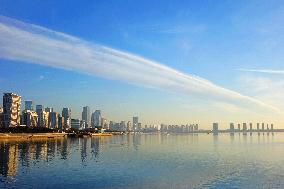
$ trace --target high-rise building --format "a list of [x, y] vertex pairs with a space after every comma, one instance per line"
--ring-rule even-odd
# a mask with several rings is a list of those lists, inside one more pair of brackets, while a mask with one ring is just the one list
[[102, 127], [101, 124], [101, 111], [100, 110], [96, 110], [92, 115], [91, 120], [93, 129], [94, 128], [101, 128]]
[[108, 129], [107, 120], [105, 118], [101, 118], [101, 124], [102, 128], [107, 130]]
[[138, 117], [136, 116], [137, 117], [133, 117], [132, 128], [133, 131], [137, 131], [138, 129], [138, 125], [139, 121], [138, 123]]
[[235, 131], [234, 127], [234, 123], [230, 123], [230, 132], [234, 132]]
[[25, 100], [25, 110], [29, 110], [33, 111], [33, 101], [31, 100]]
[[83, 106], [82, 119], [83, 120], [86, 122], [87, 127], [91, 127], [90, 110], [89, 106], [85, 106], [84, 108]]
[[262, 123], [262, 131], [266, 130], [265, 129], [265, 125], [266, 124]]
[[219, 132], [218, 127], [218, 123], [213, 123], [213, 128], [212, 132], [215, 134]]
[[58, 129], [58, 120], [59, 114], [56, 112], [51, 112], [49, 113], [48, 128], [53, 129]]
[[46, 107], [45, 110], [47, 112], [53, 112], [53, 108], [51, 107]]
[[259, 131], [259, 128], [260, 124], [258, 122], [257, 124], [257, 131]]
[[3, 98], [3, 102], [2, 125], [7, 128], [10, 127], [15, 127], [20, 125], [20, 119], [21, 101], [21, 96], [18, 95], [14, 93], [4, 93]]
[[41, 105], [36, 105], [36, 112], [38, 116], [38, 125], [36, 126], [41, 127], [49, 128], [48, 127], [48, 122], [49, 116], [49, 112], [47, 112], [45, 111], [43, 106]]
[[58, 115], [58, 129], [62, 130], [60, 131], [64, 130], [64, 117], [63, 117], [60, 115]]
[[79, 130], [81, 126], [80, 121], [79, 119], [71, 119], [71, 128], [78, 129]]
[[249, 126], [250, 127], [249, 130], [252, 131], [252, 123], [250, 123]]
[[247, 124], [245, 123], [243, 123], [243, 132], [246, 132], [247, 130]]
[[69, 108], [63, 108], [62, 113], [62, 117], [64, 117], [64, 128], [67, 129], [71, 128], [71, 109]]
[[198, 124], [195, 124], [194, 127], [194, 131], [198, 131]]
[[274, 129], [274, 125], [272, 123], [271, 125], [271, 131], [275, 130]]
[[31, 110], [24, 110], [22, 114], [22, 124], [27, 126], [28, 127], [36, 127], [38, 124], [38, 117], [37, 113]]
[[240, 124], [238, 124], [238, 130], [240, 133]]
[[127, 123], [127, 131], [131, 131], [131, 122], [129, 120]]

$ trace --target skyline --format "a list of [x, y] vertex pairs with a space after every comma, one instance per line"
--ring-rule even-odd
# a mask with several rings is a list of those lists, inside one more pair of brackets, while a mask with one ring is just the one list
[[[122, 120], [135, 114], [144, 119], [143, 122], [156, 122], [160, 120], [165, 122], [176, 121], [180, 123], [187, 121], [194, 122], [201, 119], [201, 125], [209, 125], [216, 120], [221, 120], [225, 122], [229, 120], [268, 120], [275, 123], [281, 128], [284, 104], [283, 97], [283, 89], [284, 83], [281, 75], [283, 71], [281, 49], [283, 27], [276, 25], [284, 19], [281, 13], [284, 4], [276, 1], [272, 3], [251, 1], [248, 5], [243, 2], [218, 4], [211, 6], [190, 2], [182, 12], [180, 7], [175, 7], [177, 11], [171, 9], [168, 1], [162, 7], [171, 13], [168, 18], [156, 17], [156, 22], [164, 24], [146, 28], [142, 22], [140, 28], [136, 25], [141, 36], [134, 32], [131, 24], [120, 27], [129, 33], [125, 36], [135, 35], [130, 41], [128, 37], [119, 39], [116, 33], [111, 31], [105, 32], [106, 28], [89, 31], [86, 26], [79, 25], [75, 28], [70, 26], [73, 20], [69, 22], [69, 28], [60, 27], [61, 23], [68, 24], [61, 19], [48, 18], [46, 22], [36, 19], [37, 14], [30, 15], [23, 13], [12, 15], [13, 6], [8, 3], [0, 9], [0, 31], [1, 57], [0, 66], [5, 69], [0, 71], [1, 93], [7, 91], [16, 92], [33, 99], [38, 104], [43, 104], [56, 108], [70, 105], [76, 115], [80, 115], [82, 107], [78, 107], [87, 105], [96, 109], [105, 109], [106, 118]], [[198, 14], [208, 19], [210, 15], [217, 16], [218, 9], [231, 19], [212, 20], [198, 19]], [[82, 15], [81, 20], [98, 22], [103, 18], [96, 14], [92, 16]], [[134, 5], [129, 2], [114, 9], [114, 15], [121, 8]], [[263, 24], [257, 25], [259, 19], [271, 26], [265, 29]], [[142, 43], [146, 41], [153, 43], [154, 49]], [[137, 21], [143, 19], [133, 12], [126, 12], [133, 14]], [[92, 7], [98, 11], [108, 6], [102, 2], [100, 9]], [[259, 16], [265, 8], [269, 14]], [[171, 43], [177, 39], [180, 43], [176, 46]], [[107, 23], [114, 23], [114, 18], [110, 17]], [[233, 8], [232, 14], [226, 11], [228, 7]], [[181, 48], [187, 49], [185, 54], [181, 53]], [[254, 49], [256, 44], [264, 49]], [[28, 47], [26, 39], [32, 39]], [[211, 10], [211, 13], [204, 14], [205, 10]], [[258, 44], [260, 37], [264, 43]], [[232, 15], [239, 11], [240, 16]], [[184, 18], [191, 18], [187, 23]], [[82, 10], [76, 13], [81, 16]], [[56, 99], [48, 98], [55, 95]], [[177, 15], [171, 19], [172, 14]], [[124, 21], [123, 14], [120, 19]], [[236, 36], [235, 40], [229, 39]], [[217, 30], [223, 26], [223, 30]], [[172, 41], [167, 43], [165, 39]], [[32, 78], [31, 73], [36, 74]], [[247, 15], [250, 19], [246, 20]]]

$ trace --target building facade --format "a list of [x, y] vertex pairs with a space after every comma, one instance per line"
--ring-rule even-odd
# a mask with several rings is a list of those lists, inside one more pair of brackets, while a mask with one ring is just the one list
[[10, 127], [15, 127], [20, 125], [20, 120], [21, 102], [21, 96], [18, 95], [14, 93], [4, 93], [3, 98], [3, 108], [2, 119], [2, 123], [3, 127], [7, 128]]
[[62, 117], [64, 117], [64, 128], [67, 129], [71, 128], [71, 109], [69, 108], [63, 108], [62, 113]]
[[92, 115], [91, 120], [92, 124], [91, 122], [93, 128], [102, 128], [101, 121], [101, 110], [96, 110]]
[[22, 124], [27, 126], [28, 127], [37, 127], [38, 123], [38, 117], [37, 113], [31, 110], [24, 110], [22, 114]]
[[82, 119], [83, 120], [86, 122], [86, 126], [87, 128], [91, 126], [90, 110], [89, 106], [85, 106], [84, 108], [83, 106]]
[[33, 111], [33, 101], [31, 100], [25, 100], [25, 110], [29, 110]]

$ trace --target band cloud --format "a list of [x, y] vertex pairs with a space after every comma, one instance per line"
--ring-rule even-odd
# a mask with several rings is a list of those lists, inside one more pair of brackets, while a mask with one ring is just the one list
[[13, 19], [2, 16], [0, 16], [0, 58], [5, 59], [37, 64], [75, 71], [105, 78], [123, 81], [128, 83], [166, 90], [172, 92], [181, 92], [185, 94], [205, 96], [211, 99], [219, 101], [224, 101], [235, 104], [242, 107], [260, 107], [275, 111], [279, 110], [274, 107], [256, 99], [222, 87], [215, 84], [207, 80], [191, 74], [187, 74], [146, 58], [118, 50], [94, 43], [88, 42], [79, 38], [75, 37], [59, 32], [35, 25], [26, 23]]

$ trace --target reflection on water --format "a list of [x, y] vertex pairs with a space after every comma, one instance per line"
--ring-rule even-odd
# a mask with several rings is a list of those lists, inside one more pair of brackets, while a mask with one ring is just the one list
[[77, 138], [62, 138], [39, 140], [10, 141], [6, 140], [0, 141], [0, 188], [57, 188], [61, 186], [65, 188], [284, 188], [283, 178], [284, 174], [284, 134], [278, 133], [265, 134], [261, 133], [233, 133], [229, 134], [208, 135], [204, 134], [176, 135], [146, 134], [125, 135], [109, 137]]

